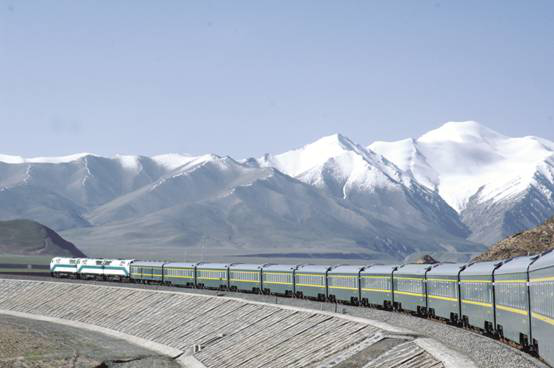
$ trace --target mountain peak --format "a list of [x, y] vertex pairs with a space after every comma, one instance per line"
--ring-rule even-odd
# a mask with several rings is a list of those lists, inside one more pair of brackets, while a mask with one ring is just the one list
[[342, 134], [336, 133], [321, 138], [300, 148], [276, 155], [271, 155], [267, 154], [259, 160], [261, 166], [271, 166], [291, 176], [297, 176], [312, 168], [322, 164], [332, 157], [336, 157], [348, 152], [353, 152], [361, 154], [366, 150], [359, 146]]
[[475, 121], [463, 121], [461, 122], [448, 122], [436, 129], [430, 131], [421, 136], [418, 141], [427, 143], [438, 142], [451, 141], [463, 143], [463, 142], [492, 141], [507, 137]]
[[339, 133], [336, 133], [331, 135], [325, 136], [315, 141], [304, 146], [303, 148], [313, 147], [333, 149], [354, 150], [357, 148], [357, 145], [351, 140], [347, 137]]
[[44, 157], [24, 158], [20, 156], [0, 155], [0, 162], [11, 164], [36, 163], [49, 163], [53, 164], [73, 162], [73, 161], [77, 161], [88, 156], [97, 156], [91, 153], [78, 153], [64, 156]]

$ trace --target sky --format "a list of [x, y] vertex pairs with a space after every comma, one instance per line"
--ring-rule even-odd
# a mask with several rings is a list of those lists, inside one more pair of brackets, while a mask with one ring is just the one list
[[449, 121], [475, 120], [508, 136], [537, 135], [554, 141], [554, 0], [518, 1], [324, 1], [107, 1], [30, 1], [0, 0], [0, 153], [28, 157], [65, 155], [82, 151], [111, 156], [115, 154], [213, 153], [242, 158], [282, 152], [308, 143], [320, 137], [339, 132], [360, 143], [416, 137]]

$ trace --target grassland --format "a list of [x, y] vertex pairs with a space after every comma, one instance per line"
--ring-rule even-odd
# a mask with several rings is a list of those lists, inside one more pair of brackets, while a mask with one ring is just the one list
[[0, 254], [0, 264], [13, 264], [30, 265], [28, 264], [35, 265], [49, 265], [52, 258], [51, 256], [24, 256], [18, 255]]
[[[44, 274], [49, 272], [49, 270], [44, 268], [44, 267], [48, 266], [52, 257], [48, 256], [31, 256], [9, 255], [4, 255], [0, 255], [0, 273], [20, 274]], [[37, 266], [42, 267], [38, 268]]]

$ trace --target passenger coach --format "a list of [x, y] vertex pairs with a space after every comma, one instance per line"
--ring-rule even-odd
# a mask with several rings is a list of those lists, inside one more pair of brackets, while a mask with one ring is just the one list
[[264, 293], [269, 294], [276, 295], [291, 296], [295, 295], [294, 278], [294, 274], [298, 266], [294, 265], [274, 264], [270, 264], [262, 266], [262, 276]]
[[460, 319], [461, 313], [459, 286], [460, 273], [465, 269], [466, 264], [439, 264], [428, 271], [426, 275], [427, 295], [428, 312], [431, 317], [438, 317], [447, 320], [453, 323], [457, 323]]
[[163, 269], [163, 275], [164, 283], [171, 285], [181, 286], [188, 287], [196, 287], [196, 280], [195, 271], [196, 263], [185, 263], [173, 262], [171, 263], [165, 263]]
[[395, 265], [376, 265], [372, 266], [366, 267], [360, 272], [360, 296], [362, 305], [369, 306], [378, 306], [387, 309], [392, 309], [394, 300], [393, 293], [393, 274], [399, 267]]
[[217, 263], [198, 263], [196, 266], [196, 285], [198, 288], [202, 288], [222, 290], [227, 290], [229, 287], [229, 264]]
[[232, 291], [240, 291], [257, 293], [261, 293], [262, 289], [262, 271], [263, 265], [251, 264], [231, 264], [229, 267], [229, 289]]
[[494, 271], [495, 308], [496, 314], [496, 332], [499, 336], [520, 344], [525, 348], [529, 346], [531, 335], [531, 329], [529, 315], [529, 266], [539, 257], [518, 257], [504, 262], [503, 264]]
[[554, 270], [554, 249], [536, 260], [529, 268], [531, 311], [531, 325], [533, 346], [535, 346], [539, 355], [546, 361], [554, 365]]
[[164, 279], [164, 275], [163, 268], [165, 263], [157, 261], [135, 261], [131, 263], [130, 269], [131, 273], [131, 278], [136, 281], [143, 283], [163, 283]]
[[305, 297], [320, 300], [327, 300], [327, 273], [333, 266], [311, 265], [300, 265], [295, 271], [294, 276], [296, 296], [300, 298]]
[[477, 328], [493, 334], [495, 323], [494, 294], [493, 281], [494, 283], [494, 271], [503, 264], [501, 262], [481, 262], [469, 264], [460, 274], [460, 292], [461, 304], [462, 322], [465, 326]]
[[426, 285], [426, 273], [434, 266], [418, 264], [407, 264], [399, 267], [393, 273], [393, 287], [394, 305], [396, 309], [414, 312], [418, 314], [425, 315], [427, 310]]
[[365, 268], [362, 266], [341, 265], [330, 269], [327, 273], [328, 297], [329, 301], [336, 302], [338, 301], [350, 303], [356, 305], [360, 305], [360, 297], [359, 282], [360, 272]]

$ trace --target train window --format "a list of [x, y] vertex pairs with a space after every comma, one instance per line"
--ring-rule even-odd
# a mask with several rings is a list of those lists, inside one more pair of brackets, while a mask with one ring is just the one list
[[458, 293], [457, 280], [428, 279], [427, 284], [428, 291], [430, 295], [446, 297], [454, 298], [458, 298]]
[[292, 284], [292, 274], [290, 273], [267, 272], [266, 272], [263, 273], [263, 278], [264, 282], [269, 283], [283, 284], [282, 283], [288, 284]]
[[296, 281], [298, 285], [303, 286], [324, 286], [325, 284], [324, 276], [322, 275], [310, 274], [297, 274], [296, 277]]
[[198, 270], [198, 278], [209, 279], [215, 279], [219, 280], [226, 279], [226, 271], [212, 270]]
[[357, 288], [358, 286], [358, 277], [356, 276], [337, 276], [329, 275], [328, 278], [329, 287], [344, 288]]
[[414, 293], [419, 294], [423, 294], [424, 289], [423, 288], [423, 279], [415, 278], [396, 278], [396, 276], [394, 280], [395, 284], [395, 290], [400, 291]]
[[259, 272], [251, 271], [231, 271], [230, 274], [232, 280], [248, 281], [252, 281], [255, 282], [259, 281]]
[[362, 289], [391, 290], [391, 278], [388, 276], [363, 276], [360, 278], [361, 284]]
[[463, 299], [473, 301], [490, 304], [492, 303], [492, 282], [483, 280], [485, 281], [461, 281], [461, 287], [462, 297]]
[[537, 313], [550, 318], [554, 318], [554, 280], [542, 280], [531, 282], [530, 286], [532, 302], [532, 312]]
[[527, 310], [528, 301], [527, 298], [527, 287], [525, 282], [516, 282], [510, 283], [504, 282], [498, 283], [498, 281], [495, 285], [495, 289], [496, 299], [497, 304], [506, 306], [522, 310]]

